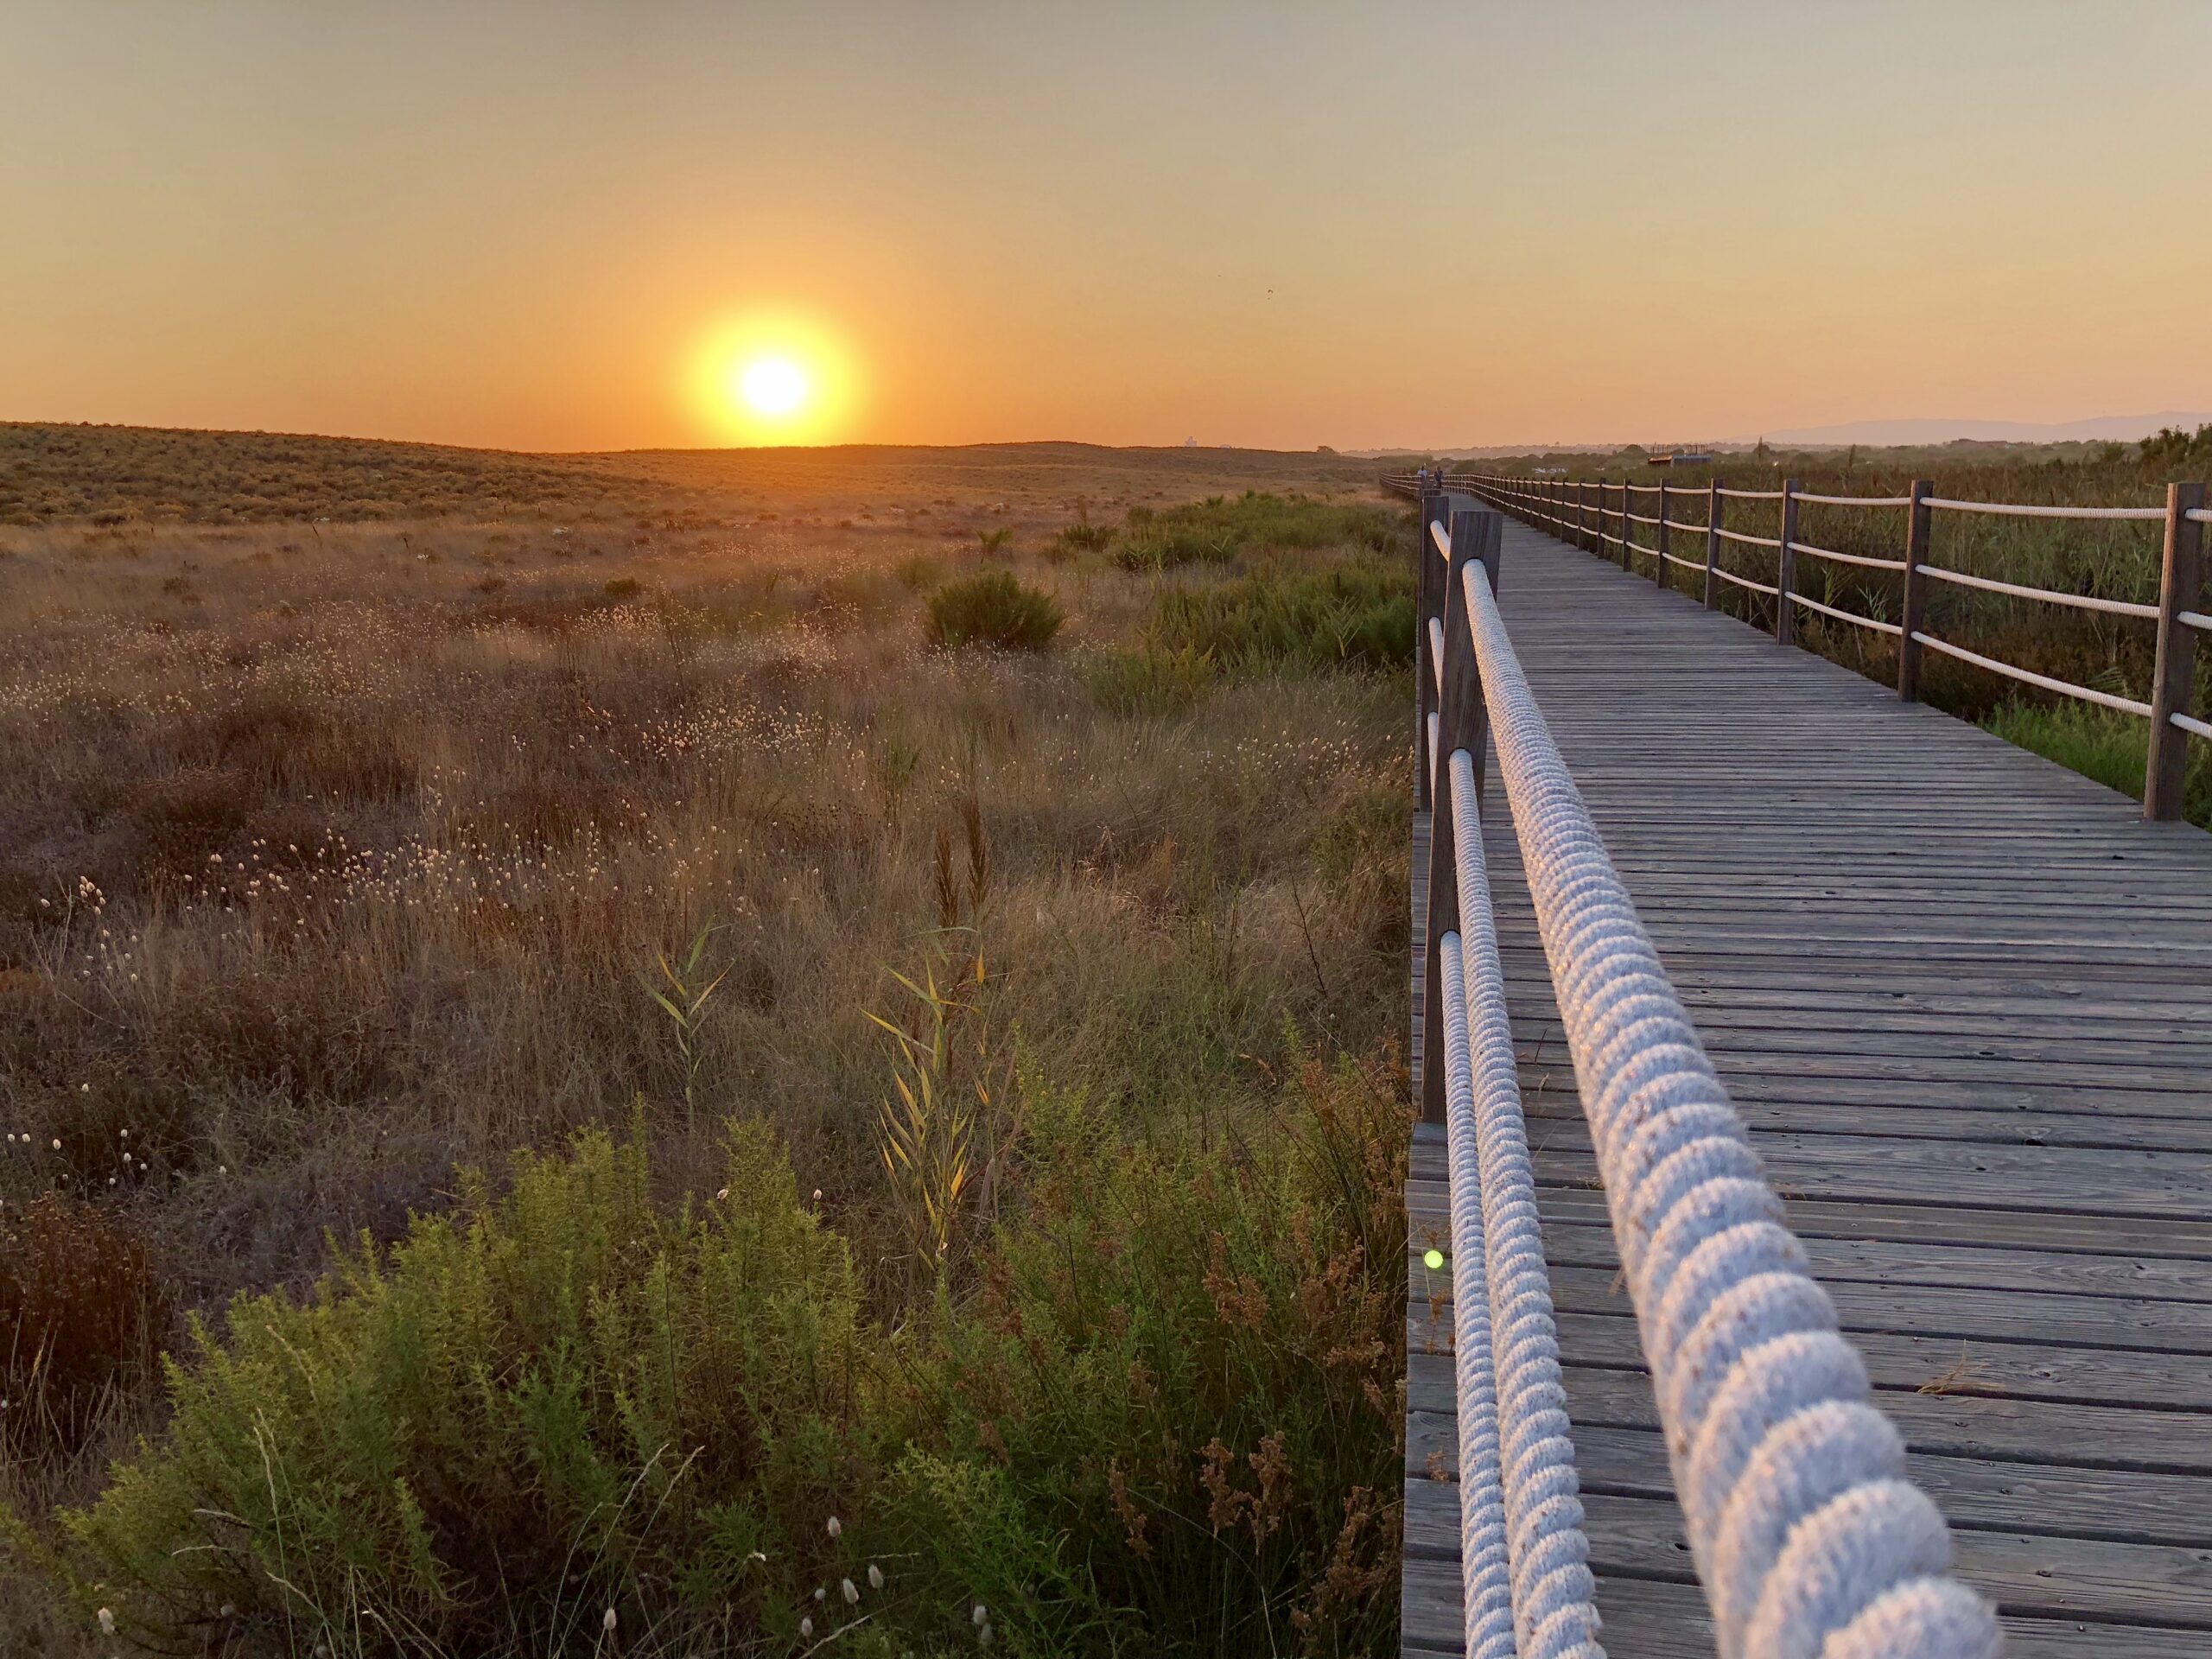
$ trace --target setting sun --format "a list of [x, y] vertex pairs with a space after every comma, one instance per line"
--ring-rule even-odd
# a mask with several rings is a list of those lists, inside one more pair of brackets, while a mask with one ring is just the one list
[[799, 410], [808, 398], [809, 385], [805, 372], [786, 357], [766, 357], [752, 361], [742, 369], [737, 389], [745, 404], [758, 415], [773, 417], [788, 416]]
[[709, 325], [690, 343], [686, 370], [701, 437], [710, 442], [776, 445], [835, 442], [848, 437], [859, 402], [855, 355], [842, 331], [810, 311], [777, 306], [724, 316]]

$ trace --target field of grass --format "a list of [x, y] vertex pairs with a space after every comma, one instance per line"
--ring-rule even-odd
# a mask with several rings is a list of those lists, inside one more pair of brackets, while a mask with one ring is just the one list
[[[0, 557], [0, 944], [1, 1623], [16, 1652], [255, 1654], [1382, 1653], [1394, 1647], [1402, 1402], [1405, 785], [1406, 531], [1358, 462], [1272, 457], [1275, 497], [1203, 496], [1243, 464], [1230, 452], [1009, 449], [742, 457], [501, 457], [307, 441], [14, 427]], [[1166, 519], [1232, 547], [1191, 564], [1117, 556]], [[944, 614], [1017, 617], [1020, 650], [938, 644]]]
[[[1666, 483], [1686, 493], [1669, 510], [1677, 521], [1703, 524], [1707, 485], [1770, 491], [1787, 476], [1815, 493], [1877, 497], [1904, 494], [1915, 477], [1933, 479], [1939, 497], [2031, 504], [2163, 506], [2168, 480], [2212, 475], [2212, 429], [2132, 445], [2007, 446], [1963, 444], [1933, 449], [1721, 455], [1712, 464], [1655, 469], [1621, 455], [1545, 453], [1468, 464], [1467, 469], [1525, 475], [1540, 467], [1572, 480]], [[1927, 632], [1977, 653], [2051, 677], [2148, 702], [2155, 651], [2155, 627], [2149, 622], [1936, 582], [1929, 583]], [[2163, 528], [2158, 524], [2013, 518], [1945, 512], [1935, 515], [1930, 559], [1945, 568], [2058, 592], [2145, 603], [2158, 601]], [[2051, 694], [1929, 651], [1923, 659], [1923, 698], [2111, 785], [2139, 797], [2147, 750], [2146, 722]], [[1797, 591], [1836, 608], [1894, 623], [1903, 608], [1899, 574], [1801, 556], [1796, 564]], [[1903, 555], [1905, 512], [1802, 504], [1797, 539], [1833, 551], [1894, 559]], [[1798, 638], [1806, 646], [1887, 683], [1896, 679], [1896, 646], [1891, 638], [1799, 609]], [[2192, 820], [2212, 828], [2212, 751], [2193, 745], [2187, 807]], [[1775, 537], [1780, 512], [1775, 502], [1728, 501], [1726, 525], [1745, 534]], [[1772, 550], [1723, 542], [1723, 568], [1770, 584], [1776, 574]], [[1771, 632], [1772, 599], [1722, 583], [1722, 608]], [[1702, 537], [1673, 535], [1677, 555], [1702, 559]], [[1693, 572], [1669, 566], [1668, 581], [1684, 593], [1702, 586]], [[2202, 663], [2193, 712], [2204, 715], [2212, 674]], [[1653, 528], [1637, 525], [1637, 540], [1651, 546]], [[1649, 514], [1656, 498], [1645, 495], [1635, 510]]]

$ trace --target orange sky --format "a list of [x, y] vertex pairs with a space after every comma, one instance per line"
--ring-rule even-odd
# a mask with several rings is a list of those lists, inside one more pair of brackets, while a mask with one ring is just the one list
[[799, 436], [925, 442], [1049, 437], [1302, 448], [1726, 437], [1827, 422], [1916, 414], [2048, 420], [2212, 404], [2212, 5], [1230, 4], [384, 4], [0, 3], [0, 417], [323, 431], [532, 448], [688, 445], [766, 436], [702, 405], [702, 359], [720, 343], [786, 335], [837, 395]]

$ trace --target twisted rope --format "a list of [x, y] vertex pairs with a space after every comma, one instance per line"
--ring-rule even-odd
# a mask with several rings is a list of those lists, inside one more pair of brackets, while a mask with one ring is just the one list
[[[1467, 1006], [1462, 998], [1446, 995], [1442, 1006], [1450, 1186], [1464, 1624], [1468, 1659], [1516, 1659], [1516, 1630], [1506, 1510], [1501, 1484], [1501, 1458], [1486, 1281], [1483, 1198], [1474, 1166], [1471, 1127], [1476, 1109]], [[1437, 942], [1444, 986], [1456, 987], [1462, 971], [1460, 937], [1447, 931]]]
[[1482, 684], [1547, 957], [1653, 1382], [1674, 1477], [1725, 1659], [1994, 1659], [2003, 1645], [1991, 1606], [1951, 1578], [1949, 1532], [1930, 1500], [1903, 1478], [1903, 1446], [1888, 1420], [1871, 1405], [1866, 1373], [1788, 1229], [1745, 1134], [1645, 933], [1541, 717], [1480, 571], [1470, 567], [1464, 585]]
[[1559, 1361], [1556, 1330], [1483, 849], [1472, 756], [1463, 747], [1449, 756], [1450, 801], [1461, 927], [1443, 962], [1445, 985], [1455, 992], [1469, 1031], [1474, 1074], [1468, 1112], [1447, 1114], [1456, 1236], [1461, 1192], [1479, 1192], [1482, 1291], [1486, 1299], [1511, 1577], [1514, 1626], [1520, 1659], [1603, 1659], [1574, 1454]]

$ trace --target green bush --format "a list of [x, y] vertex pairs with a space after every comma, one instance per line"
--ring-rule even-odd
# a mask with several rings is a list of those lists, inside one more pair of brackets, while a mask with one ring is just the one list
[[1227, 670], [1249, 671], [1281, 667], [1307, 670], [1395, 667], [1412, 661], [1414, 623], [1414, 576], [1411, 569], [1359, 563], [1307, 574], [1270, 571], [1214, 586], [1162, 593], [1154, 602], [1154, 633], [1166, 649], [1198, 652]]
[[1041, 1087], [1027, 1088], [1026, 1184], [975, 1268], [885, 1320], [868, 1318], [846, 1244], [801, 1205], [773, 1133], [757, 1122], [732, 1131], [724, 1192], [702, 1207], [655, 1208], [644, 1152], [587, 1134], [567, 1159], [519, 1157], [505, 1198], [469, 1182], [453, 1216], [421, 1221], [389, 1252], [363, 1247], [308, 1300], [245, 1296], [168, 1370], [173, 1418], [50, 1548], [19, 1521], [0, 1529], [138, 1644], [169, 1652], [353, 1656], [729, 1655], [806, 1650], [838, 1630], [841, 1653], [977, 1652], [977, 1604], [1009, 1654], [1097, 1656], [1251, 1651], [1388, 1655], [1396, 1635], [1405, 1237], [1403, 1077], [1392, 1067], [1303, 1064], [1268, 1135], [1128, 1144], [1108, 1114]]
[[1096, 702], [1110, 713], [1125, 716], [1165, 716], [1185, 713], [1205, 693], [1215, 677], [1212, 662], [1193, 648], [1168, 649], [1149, 642], [1135, 649], [1116, 649], [1098, 653], [1084, 663], [1083, 676]]
[[931, 595], [924, 627], [931, 642], [949, 646], [978, 645], [1003, 649], [1042, 650], [1057, 635], [1065, 614], [1047, 594], [1024, 586], [1009, 572], [1001, 570], [983, 574], [945, 584]]
[[1252, 552], [1344, 547], [1384, 552], [1401, 539], [1390, 514], [1365, 505], [1343, 505], [1251, 491], [1238, 498], [1215, 497], [1158, 512], [1140, 508], [1130, 510], [1123, 538], [1113, 557], [1124, 570], [1141, 571], [1230, 563]]
[[359, 1252], [304, 1305], [281, 1294], [240, 1298], [218, 1333], [195, 1323], [190, 1357], [169, 1367], [174, 1418], [166, 1440], [119, 1468], [96, 1506], [67, 1518], [83, 1569], [132, 1637], [168, 1650], [197, 1649], [212, 1633], [250, 1652], [548, 1653], [588, 1647], [607, 1608], [640, 1631], [674, 1611], [791, 1642], [811, 1586], [863, 1574], [858, 1531], [828, 1536], [831, 1515], [861, 1519], [881, 1446], [902, 1439], [897, 1406], [862, 1336], [858, 1281], [843, 1243], [797, 1203], [784, 1154], [758, 1124], [733, 1135], [725, 1195], [700, 1211], [655, 1209], [644, 1151], [588, 1135], [569, 1160], [518, 1156], [512, 1192], [496, 1202], [472, 1184], [455, 1217], [420, 1221], [394, 1250]]
[[1031, 1116], [1034, 1211], [1002, 1236], [976, 1316], [957, 1328], [937, 1394], [953, 1403], [946, 1452], [910, 1456], [899, 1472], [906, 1520], [930, 1539], [942, 1580], [994, 1607], [1014, 1651], [1044, 1654], [1384, 1653], [1394, 1648], [1399, 1550], [1405, 1228], [1402, 1198], [1406, 1123], [1392, 1072], [1304, 1065], [1280, 1138], [1249, 1147], [1128, 1147], [1079, 1101], [1040, 1101]]

